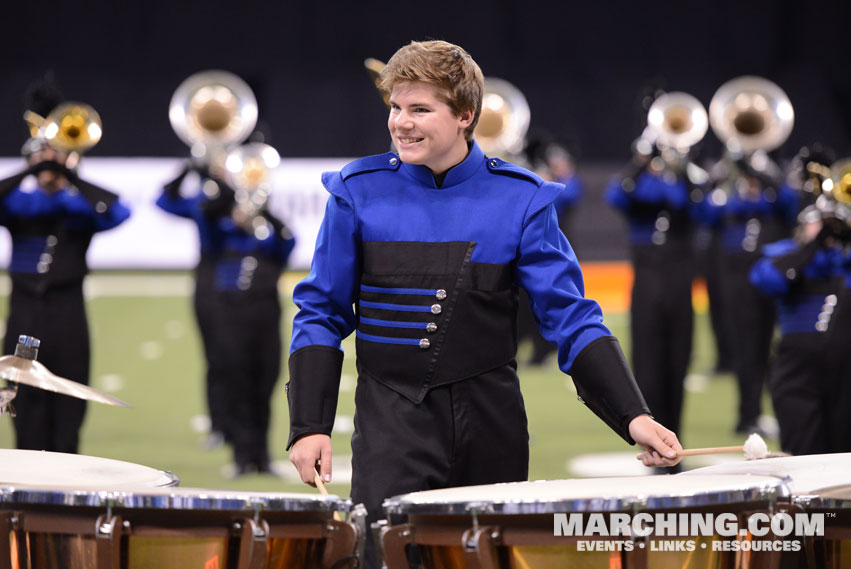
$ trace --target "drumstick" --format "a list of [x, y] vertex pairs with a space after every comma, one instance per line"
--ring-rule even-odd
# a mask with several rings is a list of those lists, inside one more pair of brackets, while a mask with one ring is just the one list
[[[744, 445], [735, 446], [711, 447], [676, 450], [676, 456], [680, 457], [713, 454], [743, 452], [746, 460], [752, 460], [764, 458], [768, 457], [768, 448], [764, 441], [759, 435], [754, 433], [749, 436]], [[635, 457], [640, 460], [642, 453], [640, 453]]]
[[698, 448], [677, 450], [677, 456], [683, 457], [687, 456], [706, 455], [710, 454], [729, 453], [744, 452], [744, 445], [737, 446], [713, 447]]
[[[323, 495], [329, 495], [324, 483], [321, 478], [317, 470], [314, 469], [314, 481], [319, 492]], [[336, 511], [333, 514], [335, 521], [341, 521], [340, 513]]]
[[325, 495], [329, 495], [329, 494], [317, 470], [314, 470], [314, 481], [318, 490], [319, 490], [320, 494]]

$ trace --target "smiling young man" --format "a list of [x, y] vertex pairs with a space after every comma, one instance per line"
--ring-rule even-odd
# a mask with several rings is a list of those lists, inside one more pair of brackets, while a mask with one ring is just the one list
[[382, 72], [382, 86], [390, 95], [389, 130], [397, 152], [363, 158], [322, 177], [330, 196], [309, 276], [297, 286], [293, 297], [300, 310], [294, 319], [288, 390], [290, 413], [290, 457], [305, 483], [313, 484], [315, 466], [326, 482], [331, 478], [331, 434], [336, 407], [342, 361], [341, 340], [356, 330], [358, 378], [353, 453], [352, 499], [367, 506], [370, 521], [381, 517], [381, 502], [389, 496], [426, 489], [527, 480], [529, 456], [527, 422], [515, 364], [517, 287], [525, 288], [545, 338], [558, 345], [560, 368], [571, 375], [584, 402], [623, 438], [649, 449], [641, 458], [646, 465], [673, 465], [678, 438], [651, 418], [616, 340], [604, 325], [598, 304], [584, 297], [580, 266], [558, 225], [553, 202], [563, 187], [513, 165], [484, 155], [472, 137], [481, 109], [483, 78], [479, 67], [462, 48], [442, 41], [414, 42], [396, 52]]

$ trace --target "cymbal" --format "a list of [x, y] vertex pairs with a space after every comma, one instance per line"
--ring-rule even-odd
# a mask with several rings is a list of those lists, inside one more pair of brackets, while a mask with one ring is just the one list
[[0, 379], [6, 379], [13, 382], [27, 385], [49, 391], [87, 400], [111, 405], [131, 408], [131, 405], [115, 397], [99, 391], [86, 385], [67, 379], [58, 376], [49, 371], [45, 366], [36, 360], [12, 355], [0, 356]]

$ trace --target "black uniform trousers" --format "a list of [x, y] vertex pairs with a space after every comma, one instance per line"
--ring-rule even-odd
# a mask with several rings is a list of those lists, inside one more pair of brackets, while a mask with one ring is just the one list
[[[352, 501], [365, 504], [368, 512], [367, 524], [385, 518], [382, 502], [392, 496], [433, 489], [526, 480], [528, 476], [529, 444], [526, 414], [516, 372], [516, 364], [512, 363], [468, 379], [431, 389], [422, 403], [416, 404], [383, 385], [361, 369], [356, 392], [355, 431], [352, 438]], [[373, 540], [367, 539], [367, 568], [377, 567]]]
[[280, 328], [281, 310], [277, 290], [263, 291], [215, 292], [210, 299], [211, 311], [205, 316], [209, 321], [210, 349], [208, 353], [209, 366], [221, 384], [229, 409], [226, 415], [224, 429], [233, 445], [235, 465], [239, 468], [254, 467], [258, 470], [269, 471], [268, 434], [271, 416], [270, 402], [280, 371], [282, 345]]
[[[13, 285], [9, 306], [9, 314], [3, 348], [5, 354], [13, 354], [20, 334], [37, 337], [41, 342], [37, 359], [56, 375], [85, 384], [89, 384], [90, 360], [90, 344], [82, 282], [48, 288], [43, 292], [27, 291]], [[17, 448], [68, 453], [78, 453], [79, 431], [84, 420], [86, 401], [20, 384], [13, 404], [18, 411], [14, 421]]]
[[635, 273], [631, 303], [631, 328], [633, 372], [647, 404], [656, 420], [675, 432], [679, 434], [684, 394], [684, 383], [691, 357], [693, 320], [692, 294], [693, 265], [690, 259], [684, 257], [657, 263], [634, 262]]
[[715, 364], [715, 372], [731, 372], [735, 369], [733, 359], [733, 332], [729, 323], [729, 314], [726, 308], [723, 283], [722, 252], [720, 234], [716, 229], [704, 228], [699, 234], [698, 238], [700, 242], [697, 248], [698, 273], [702, 275], [705, 281], [709, 305], [709, 312], [712, 332], [716, 346], [717, 358]]
[[749, 281], [749, 274], [751, 266], [756, 259], [752, 254], [736, 253], [727, 255], [723, 273], [725, 297], [729, 321], [734, 338], [734, 362], [740, 396], [736, 431], [753, 427], [761, 413], [761, 400], [763, 387], [766, 382], [770, 352], [776, 318], [776, 307], [774, 301], [755, 288]]
[[812, 332], [785, 335], [781, 340], [771, 367], [769, 386], [773, 405], [780, 427], [781, 450], [795, 455], [851, 452], [851, 381], [837, 373], [842, 369], [835, 366], [832, 355], [827, 353], [828, 345], [823, 333]]
[[193, 301], [193, 307], [201, 339], [207, 366], [205, 377], [206, 400], [211, 424], [210, 431], [222, 434], [226, 440], [230, 442], [230, 434], [227, 429], [230, 402], [227, 390], [227, 378], [218, 373], [209, 363], [214, 349], [212, 345], [213, 339], [213, 329], [212, 316], [215, 310], [213, 285], [214, 273], [214, 263], [208, 261], [203, 258], [196, 270], [196, 280]]

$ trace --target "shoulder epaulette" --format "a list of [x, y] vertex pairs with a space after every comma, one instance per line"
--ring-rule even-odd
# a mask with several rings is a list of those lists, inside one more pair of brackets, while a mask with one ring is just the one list
[[350, 163], [343, 167], [341, 171], [341, 175], [344, 180], [352, 176], [363, 173], [381, 170], [396, 170], [399, 168], [401, 161], [394, 153], [389, 152], [381, 155], [374, 155], [361, 158]]
[[493, 173], [512, 176], [525, 179], [539, 186], [543, 184], [544, 180], [536, 174], [526, 169], [521, 167], [497, 158], [487, 158], [486, 162], [488, 170]]

